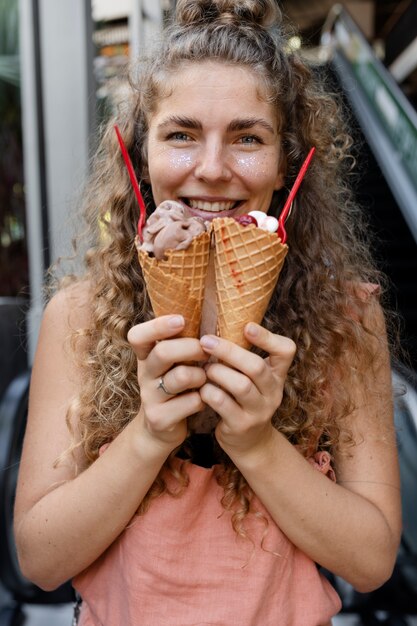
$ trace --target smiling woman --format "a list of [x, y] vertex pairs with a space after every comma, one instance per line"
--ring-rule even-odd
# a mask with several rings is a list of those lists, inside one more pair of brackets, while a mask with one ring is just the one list
[[[176, 18], [156, 50], [144, 61], [131, 93], [103, 134], [83, 201], [89, 245], [82, 274], [66, 278], [46, 308], [32, 379], [29, 417], [16, 501], [15, 529], [21, 567], [27, 577], [49, 590], [70, 577], [82, 597], [81, 626], [195, 626], [201, 624], [236, 626], [327, 626], [340, 607], [340, 599], [316, 567], [318, 563], [364, 592], [379, 587], [391, 574], [400, 534], [398, 475], [385, 314], [380, 303], [384, 279], [375, 268], [365, 243], [367, 234], [347, 183], [350, 141], [336, 102], [296, 53], [290, 51], [278, 7], [273, 0], [178, 0]], [[143, 272], [134, 246], [139, 210], [114, 129], [116, 123], [124, 139], [146, 203], [148, 231], [159, 228], [157, 216], [169, 213], [179, 240], [194, 219], [201, 227], [187, 249], [139, 250]], [[310, 148], [317, 149], [286, 226], [287, 244], [262, 226], [279, 215]], [[186, 337], [181, 280], [202, 295], [201, 318], [193, 335]], [[224, 298], [231, 300], [230, 317], [251, 311], [243, 328], [245, 346], [223, 336]], [[254, 307], [272, 283], [262, 324], [255, 323]], [[169, 313], [155, 317], [149, 303], [153, 287]], [[152, 286], [146, 264], [159, 279]]]

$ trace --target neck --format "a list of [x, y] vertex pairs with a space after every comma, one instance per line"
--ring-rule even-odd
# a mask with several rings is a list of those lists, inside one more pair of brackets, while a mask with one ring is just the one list
[[[200, 329], [200, 336], [207, 334], [216, 334], [217, 326], [216, 292], [215, 285], [214, 258], [211, 253], [206, 281], [204, 300], [202, 310], [202, 317]], [[191, 432], [198, 433], [209, 433], [214, 429], [218, 421], [218, 416], [210, 407], [206, 406], [202, 412], [192, 416], [188, 420], [188, 427]]]
[[216, 293], [215, 281], [214, 260], [213, 253], [210, 257], [206, 281], [205, 292], [202, 310], [202, 314], [200, 330], [200, 336], [207, 334], [216, 334], [217, 324]]

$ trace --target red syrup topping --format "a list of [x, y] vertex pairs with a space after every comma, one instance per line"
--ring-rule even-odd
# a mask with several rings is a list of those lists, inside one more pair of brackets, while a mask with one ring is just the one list
[[242, 270], [236, 270], [232, 268], [231, 269], [231, 273], [233, 277], [236, 287], [240, 290], [243, 286], [243, 281], [241, 277], [240, 276], [242, 272], [240, 271]]
[[[240, 291], [243, 286], [243, 281], [240, 276], [242, 272], [234, 267], [237, 263], [231, 247], [230, 238], [226, 233], [226, 230], [224, 226], [221, 226], [221, 239], [223, 243], [227, 262], [232, 277], [236, 288]], [[244, 216], [249, 218], [252, 216]]]
[[235, 218], [236, 221], [243, 226], [247, 226], [252, 224], [256, 226], [258, 226], [257, 220], [252, 216], [250, 215], [245, 214]]

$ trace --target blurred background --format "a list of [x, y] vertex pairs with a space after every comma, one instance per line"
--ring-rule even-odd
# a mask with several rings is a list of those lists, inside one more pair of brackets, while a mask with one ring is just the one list
[[[69, 585], [47, 595], [22, 578], [16, 562], [11, 525], [15, 484], [26, 417], [29, 375], [43, 307], [42, 288], [47, 265], [71, 251], [71, 238], [74, 232], [70, 216], [82, 191], [100, 125], [123, 98], [129, 63], [147, 51], [172, 15], [176, 1], [170, 0], [0, 0], [0, 626], [70, 624], [72, 593]], [[417, 368], [417, 311], [415, 282], [417, 263], [417, 0], [352, 0], [336, 4], [330, 0], [276, 0], [297, 31], [290, 41], [291, 47], [310, 60], [332, 88], [341, 94], [354, 139], [359, 176], [355, 180], [355, 191], [376, 236], [375, 255], [391, 281], [389, 300], [402, 317], [402, 342], [411, 357], [407, 363], [393, 363], [393, 379], [408, 392], [397, 399], [396, 414], [403, 494], [404, 533], [394, 577], [383, 589], [372, 594], [356, 594], [344, 581], [332, 579], [343, 599], [344, 608], [338, 624], [414, 624], [417, 613], [417, 414], [416, 374]]]

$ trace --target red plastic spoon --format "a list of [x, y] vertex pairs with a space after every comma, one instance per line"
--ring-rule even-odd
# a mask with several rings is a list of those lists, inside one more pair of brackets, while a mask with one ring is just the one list
[[283, 209], [278, 220], [278, 229], [277, 234], [281, 239], [282, 243], [286, 243], [287, 235], [285, 228], [285, 221], [290, 213], [293, 202], [297, 192], [309, 166], [315, 151], [315, 147], [312, 147], [307, 156], [299, 172], [287, 199]]
[[142, 194], [141, 193], [138, 181], [129, 155], [123, 140], [121, 134], [117, 125], [114, 126], [116, 132], [119, 143], [125, 163], [127, 167], [130, 179], [139, 205], [140, 211], [140, 215], [138, 223], [138, 234], [141, 242], [143, 242], [143, 237], [142, 230], [145, 223], [146, 217], [146, 209]]

